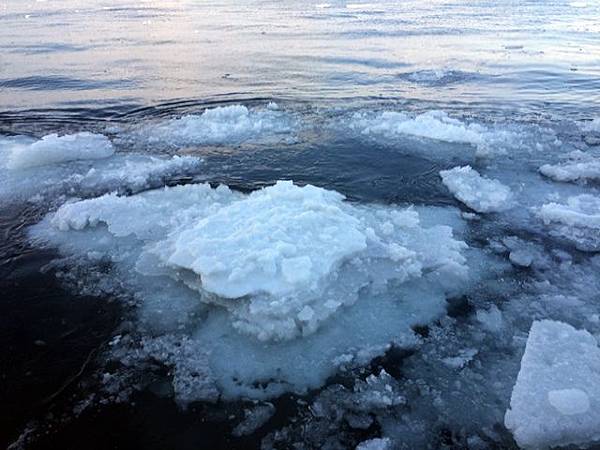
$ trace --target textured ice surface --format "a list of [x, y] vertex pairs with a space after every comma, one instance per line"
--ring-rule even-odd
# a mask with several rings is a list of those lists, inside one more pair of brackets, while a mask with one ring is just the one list
[[[446, 296], [468, 285], [464, 243], [453, 238], [452, 228], [438, 223], [461, 220], [438, 209], [437, 214], [402, 208], [349, 204], [340, 194], [311, 186], [300, 187], [288, 182], [280, 183], [245, 196], [222, 186], [214, 190], [207, 185], [188, 185], [149, 191], [128, 197], [111, 194], [62, 206], [32, 231], [34, 236], [58, 246], [63, 253], [94, 260], [111, 260], [134, 288], [146, 321], [158, 320], [157, 329], [177, 316], [180, 321], [169, 333], [183, 329], [198, 348], [207, 348], [207, 369], [224, 395], [266, 397], [289, 390], [300, 391], [320, 385], [337, 367], [363, 364], [387, 350], [392, 342], [405, 347], [417, 342], [410, 326], [432, 320], [443, 312]], [[193, 321], [193, 303], [210, 306], [200, 324]], [[159, 358], [169, 364], [186, 365], [184, 359]], [[179, 368], [177, 373], [187, 373], [194, 370]]]
[[149, 145], [158, 144], [176, 147], [204, 144], [212, 145], [225, 144], [238, 144], [259, 139], [262, 141], [288, 135], [293, 129], [293, 120], [274, 103], [270, 103], [266, 108], [258, 109], [250, 109], [242, 105], [233, 105], [208, 109], [198, 115], [189, 115], [148, 126], [142, 128], [135, 133], [136, 140], [146, 141]]
[[357, 113], [352, 117], [350, 124], [351, 128], [365, 135], [390, 139], [400, 136], [410, 136], [435, 140], [451, 143], [468, 144], [476, 147], [479, 153], [486, 154], [492, 151], [497, 152], [503, 151], [505, 147], [519, 143], [520, 138], [517, 133], [506, 130], [496, 130], [477, 123], [468, 123], [451, 117], [444, 111], [433, 110], [414, 116], [401, 112], [387, 111], [375, 114]]
[[531, 328], [517, 381], [512, 393], [510, 409], [506, 413], [505, 424], [513, 433], [518, 444], [525, 448], [543, 448], [555, 446], [576, 445], [588, 446], [600, 440], [600, 351], [597, 340], [585, 330], [578, 330], [565, 323], [547, 320], [535, 321]]
[[540, 167], [540, 173], [557, 181], [569, 182], [578, 181], [596, 180], [600, 179], [600, 158], [591, 155], [580, 151], [574, 151], [569, 154], [568, 160], [562, 163], [554, 165], [547, 164]]
[[600, 247], [600, 198], [594, 195], [586, 194], [569, 197], [565, 203], [547, 203], [541, 206], [538, 213], [545, 224], [549, 225], [552, 233], [556, 235], [561, 236], [573, 242], [578, 249], [585, 251], [597, 251]]
[[109, 139], [102, 135], [85, 132], [75, 134], [60, 136], [56, 134], [48, 135], [39, 140], [32, 143], [27, 143], [15, 141], [0, 142], [0, 146], [6, 145], [8, 149], [8, 159], [5, 166], [10, 169], [24, 169], [32, 167], [56, 164], [78, 160], [104, 159], [114, 154], [114, 149]]
[[510, 205], [512, 195], [510, 189], [498, 181], [483, 177], [476, 171], [469, 166], [457, 167], [450, 170], [440, 171], [440, 175], [444, 184], [458, 200], [478, 212], [483, 213], [501, 211], [507, 209]]

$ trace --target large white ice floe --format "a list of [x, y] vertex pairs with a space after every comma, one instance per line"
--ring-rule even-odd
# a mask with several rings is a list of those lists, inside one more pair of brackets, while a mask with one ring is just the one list
[[600, 441], [600, 349], [594, 336], [584, 330], [578, 330], [563, 322], [543, 320], [534, 322], [530, 331], [517, 380], [512, 393], [510, 407], [505, 416], [505, 425], [512, 431], [517, 442], [523, 448], [544, 448], [573, 445], [587, 447]]
[[49, 135], [38, 140], [22, 136], [0, 138], [0, 202], [32, 201], [39, 202], [63, 195], [76, 195], [81, 196], [92, 195], [108, 191], [137, 191], [160, 185], [170, 178], [195, 173], [201, 165], [201, 159], [191, 156], [155, 156], [131, 153], [114, 153], [112, 145], [106, 137], [85, 132], [66, 136]]
[[573, 151], [568, 156], [568, 161], [553, 165], [547, 164], [540, 167], [540, 172], [544, 175], [557, 181], [568, 182], [580, 181], [585, 182], [589, 180], [600, 180], [600, 158], [596, 157], [584, 152], [578, 151]]
[[[223, 186], [215, 189], [203, 184], [166, 188], [127, 197], [113, 194], [64, 205], [33, 230], [33, 236], [58, 246], [63, 253], [97, 260], [107, 257], [132, 279], [145, 310], [155, 308], [164, 312], [157, 321], [168, 321], [166, 310], [177, 315], [177, 297], [195, 298], [197, 304], [208, 305], [206, 321], [184, 325], [192, 339], [210, 348], [207, 360], [221, 390], [227, 395], [270, 396], [289, 390], [299, 391], [319, 385], [337, 366], [365, 362], [394, 343], [404, 346], [416, 343], [410, 326], [432, 320], [444, 311], [445, 297], [463, 287], [467, 282], [466, 245], [454, 238], [450, 226], [431, 224], [414, 209], [350, 204], [341, 194], [308, 185], [304, 187], [281, 181], [275, 185], [243, 196]], [[158, 301], [154, 285], [176, 285]]]
[[19, 169], [56, 164], [78, 160], [104, 159], [114, 154], [114, 149], [109, 139], [103, 135], [86, 132], [81, 132], [74, 134], [60, 136], [56, 134], [47, 135], [35, 142], [20, 142], [16, 140], [7, 143], [9, 147], [8, 158], [6, 165], [9, 169]]
[[242, 105], [232, 105], [207, 109], [200, 114], [191, 114], [140, 128], [135, 134], [135, 139], [152, 145], [159, 144], [175, 147], [194, 145], [230, 145], [259, 140], [263, 141], [283, 136], [288, 137], [294, 126], [291, 116], [283, 111], [275, 104], [271, 103], [266, 108], [252, 109]]
[[475, 211], [482, 213], [495, 212], [504, 210], [510, 207], [512, 196], [510, 188], [495, 180], [483, 177], [476, 171], [469, 166], [464, 166], [446, 170], [440, 171], [440, 175], [443, 183], [457, 199]]
[[453, 143], [472, 145], [477, 148], [478, 154], [485, 155], [496, 152], [504, 152], [507, 147], [518, 146], [521, 142], [521, 138], [518, 133], [504, 129], [493, 129], [478, 123], [469, 123], [450, 117], [445, 111], [434, 110], [412, 116], [404, 112], [386, 111], [375, 114], [357, 113], [351, 118], [350, 127], [354, 130], [366, 135], [388, 139], [403, 136], [409, 136]]
[[600, 247], [600, 198], [594, 195], [588, 194], [582, 194], [567, 198], [566, 203], [557, 203], [553, 202], [544, 204], [538, 209], [538, 214], [545, 224], [549, 226], [551, 234], [565, 238], [574, 243], [577, 248], [583, 251], [597, 251]]

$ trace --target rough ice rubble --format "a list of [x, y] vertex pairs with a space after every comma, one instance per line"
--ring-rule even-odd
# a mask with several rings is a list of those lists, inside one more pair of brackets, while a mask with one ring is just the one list
[[[38, 140], [22, 136], [0, 138], [0, 201], [6, 202], [27, 201], [38, 202], [64, 194], [83, 196], [109, 191], [136, 191], [148, 188], [172, 176], [193, 173], [197, 171], [201, 164], [201, 159], [191, 156], [179, 156], [167, 157], [130, 153], [113, 153], [112, 146], [105, 136], [80, 133], [75, 135], [62, 136], [50, 135]], [[17, 155], [18, 159], [10, 159]], [[81, 159], [84, 155], [89, 159]]]
[[[364, 364], [394, 343], [404, 346], [416, 343], [411, 325], [428, 322], [443, 313], [445, 296], [464, 287], [466, 274], [465, 244], [452, 238], [452, 228], [439, 224], [443, 214], [437, 214], [437, 223], [411, 209], [348, 204], [339, 194], [308, 186], [302, 188], [282, 181], [276, 185], [246, 196], [222, 187], [213, 190], [207, 185], [189, 185], [150, 191], [128, 197], [110, 195], [65, 205], [32, 231], [34, 236], [59, 247], [64, 254], [97, 259], [108, 258], [127, 276], [135, 279], [143, 309], [163, 308], [170, 294], [163, 292], [164, 301], [155, 303], [153, 286], [177, 282], [179, 290], [188, 286], [186, 295], [215, 308], [205, 311], [202, 323], [188, 322], [162, 332], [190, 338], [199, 347], [209, 349], [207, 369], [224, 395], [264, 398], [290, 390], [300, 392], [319, 385], [340, 365]], [[186, 362], [167, 357], [165, 363], [177, 366]], [[212, 283], [203, 285], [205, 273]], [[167, 317], [155, 316], [163, 324]], [[211, 264], [204, 263], [207, 251]], [[173, 291], [173, 296], [181, 296], [181, 291]], [[168, 313], [178, 315], [176, 307]]]
[[289, 134], [293, 129], [293, 120], [274, 103], [270, 103], [265, 109], [250, 109], [242, 105], [233, 105], [206, 109], [203, 113], [198, 115], [194, 114], [143, 127], [135, 133], [136, 140], [146, 141], [149, 145], [160, 144], [175, 147], [191, 145], [202, 145], [239, 144], [247, 141], [259, 139], [263, 140]]
[[522, 448], [543, 448], [557, 446], [578, 445], [587, 446], [600, 442], [600, 349], [594, 336], [584, 330], [578, 330], [565, 323], [547, 320], [533, 322], [515, 386], [512, 393], [510, 409], [506, 412], [505, 425], [512, 431], [517, 442]]
[[88, 160], [108, 158], [114, 154], [114, 149], [109, 139], [103, 135], [81, 132], [76, 134], [59, 136], [57, 133], [45, 136], [39, 140], [32, 143], [24, 143], [14, 142], [9, 146], [6, 167], [10, 169], [19, 169], [56, 164], [78, 160]]
[[567, 182], [580, 181], [585, 182], [589, 180], [600, 180], [600, 159], [582, 151], [573, 151], [568, 156], [568, 160], [562, 163], [554, 165], [546, 164], [540, 167], [540, 172], [544, 175], [557, 181]]
[[568, 197], [566, 203], [557, 203], [553, 202], [542, 205], [537, 212], [539, 216], [545, 224], [551, 227], [551, 234], [563, 237], [574, 243], [579, 250], [586, 251], [597, 251], [600, 247], [600, 200], [597, 196], [589, 194], [582, 194], [580, 195]]
[[351, 119], [350, 128], [366, 135], [388, 139], [400, 136], [410, 136], [447, 142], [452, 143], [469, 144], [477, 148], [477, 154], [486, 155], [492, 151], [501, 152], [508, 146], [519, 145], [521, 137], [516, 133], [506, 130], [495, 130], [477, 123], [466, 123], [451, 117], [445, 111], [434, 110], [413, 116], [402, 112], [386, 111], [376, 114], [356, 113]]
[[440, 175], [444, 184], [452, 193], [457, 199], [475, 211], [482, 213], [502, 211], [510, 207], [512, 195], [510, 189], [498, 181], [483, 177], [476, 171], [469, 166], [464, 166], [446, 170], [440, 171]]

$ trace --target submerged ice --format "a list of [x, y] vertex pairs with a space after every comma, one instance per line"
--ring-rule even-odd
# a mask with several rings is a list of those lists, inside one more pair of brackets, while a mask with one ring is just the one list
[[[319, 385], [340, 364], [364, 363], [393, 344], [413, 346], [415, 339], [410, 326], [431, 320], [443, 311], [445, 297], [467, 283], [466, 244], [454, 238], [452, 228], [442, 224], [425, 224], [416, 209], [350, 204], [337, 192], [280, 181], [275, 185], [243, 196], [223, 186], [214, 189], [205, 184], [170, 187], [127, 197], [113, 194], [63, 205], [33, 230], [35, 237], [60, 247], [63, 253], [94, 260], [108, 258], [137, 285], [152, 286], [165, 278], [177, 286], [171, 296], [187, 296], [191, 301], [211, 307], [204, 323], [190, 323], [192, 339], [206, 343], [207, 360], [216, 382], [226, 395], [270, 396], [287, 390], [299, 391]], [[156, 292], [142, 291], [142, 310], [165, 305], [152, 299]], [[271, 379], [264, 388], [252, 384]], [[418, 284], [420, 295], [412, 293]], [[306, 374], [302, 366], [313, 368]], [[178, 332], [178, 327], [167, 332]]]

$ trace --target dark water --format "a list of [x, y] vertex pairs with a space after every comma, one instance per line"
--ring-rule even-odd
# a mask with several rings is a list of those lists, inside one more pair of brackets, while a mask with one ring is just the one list
[[[250, 1], [246, 2], [174, 0], [131, 2], [124, 0], [106, 0], [92, 3], [75, 0], [38, 1], [6, 0], [0, 4], [0, 134], [33, 136], [150, 123], [217, 106], [243, 104], [250, 107], [276, 101], [311, 124], [298, 142], [244, 148], [192, 146], [183, 152], [205, 158], [203, 173], [194, 180], [225, 184], [247, 192], [283, 178], [336, 190], [352, 201], [460, 206], [441, 184], [438, 171], [466, 162], [459, 144], [443, 144], [454, 156], [441, 158], [420, 157], [415, 148], [430, 144], [408, 140], [402, 144], [370, 141], [324, 128], [325, 119], [364, 110], [395, 109], [414, 111], [441, 109], [481, 121], [552, 125], [566, 136], [572, 128], [564, 122], [596, 117], [600, 107], [600, 5], [596, 2], [543, 1], [384, 1], [362, 2]], [[285, 396], [276, 400], [278, 414], [249, 438], [231, 438], [228, 417], [240, 413], [245, 403], [195, 405], [183, 412], [163, 393], [159, 379], [153, 389], [135, 394], [130, 403], [87, 410], [78, 419], [72, 415], [73, 403], [96, 389], [92, 375], [98, 367], [97, 357], [126, 315], [127, 306], [111, 299], [79, 296], [57, 279], [54, 269], [43, 269], [56, 255], [32, 249], [25, 236], [26, 227], [37, 222], [45, 212], [44, 206], [1, 206], [0, 229], [0, 447], [13, 442], [32, 424], [43, 431], [29, 448], [207, 448], [257, 448], [265, 434], [280, 427], [295, 414], [295, 400]], [[377, 429], [369, 429], [354, 436], [352, 444], [377, 434]], [[438, 445], [459, 446], [441, 430]], [[506, 435], [498, 446], [514, 445]]]

